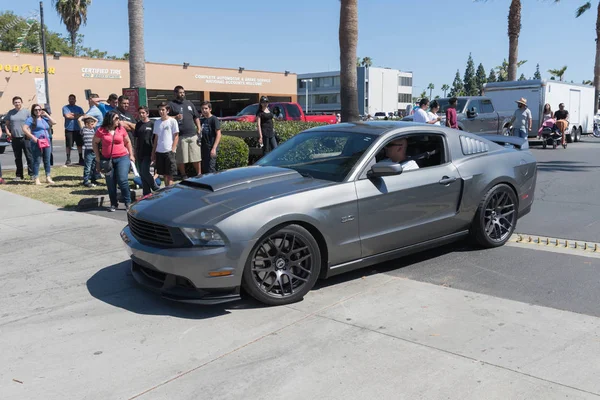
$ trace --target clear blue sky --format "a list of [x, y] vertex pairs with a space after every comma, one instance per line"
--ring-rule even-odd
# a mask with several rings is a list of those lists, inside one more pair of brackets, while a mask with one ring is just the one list
[[[151, 62], [178, 63], [188, 62], [193, 65], [252, 69], [304, 73], [339, 69], [339, 46], [338, 42], [339, 2], [335, 0], [283, 0], [277, 1], [227, 0], [215, 1], [175, 0], [169, 1], [145, 0], [145, 31], [146, 59]], [[358, 55], [371, 57], [376, 65], [414, 72], [414, 93], [418, 94], [431, 82], [435, 84], [434, 97], [444, 83], [451, 85], [458, 68], [463, 76], [469, 51], [477, 65], [482, 62], [487, 72], [508, 57], [507, 18], [510, 0], [490, 0], [483, 2], [468, 0], [359, 0], [359, 32]], [[579, 19], [575, 19], [575, 10], [584, 0], [563, 0], [559, 5], [550, 0], [524, 0], [519, 52], [519, 59], [529, 61], [518, 70], [530, 78], [539, 62], [543, 78], [549, 78], [547, 70], [568, 65], [565, 80], [580, 83], [585, 79], [593, 79], [595, 47], [595, 6]], [[89, 12], [88, 24], [79, 31], [85, 35], [85, 46], [107, 51], [111, 54], [120, 55], [128, 51], [127, 0], [94, 0]], [[0, 9], [7, 9], [24, 16], [39, 6], [39, 1], [23, 0], [16, 2], [0, 0]], [[66, 33], [49, 0], [44, 0], [46, 21], [50, 29]]]

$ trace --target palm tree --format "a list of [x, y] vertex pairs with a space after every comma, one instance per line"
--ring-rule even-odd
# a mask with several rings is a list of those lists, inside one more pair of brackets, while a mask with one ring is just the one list
[[130, 87], [135, 88], [146, 87], [145, 66], [144, 33], [144, 19], [143, 0], [128, 0], [129, 34], [129, 58], [130, 80]]
[[429, 83], [429, 86], [428, 84], [427, 88], [430, 92], [430, 95], [429, 97], [431, 100], [432, 96], [432, 90], [436, 88], [435, 87], [433, 83]]
[[[596, 20], [596, 51], [595, 55], [594, 76], [594, 80], [593, 84], [595, 88], [595, 93], [594, 112], [597, 113], [598, 109], [598, 99], [600, 95], [600, 1], [598, 5]], [[576, 19], [582, 15], [587, 11], [591, 9], [591, 2], [587, 1], [581, 6], [576, 10]], [[556, 0], [557, 3], [560, 0]]]
[[57, 13], [59, 16], [61, 21], [65, 26], [70, 36], [71, 44], [73, 53], [73, 57], [77, 55], [76, 47], [77, 35], [81, 24], [86, 25], [87, 21], [87, 16], [88, 6], [90, 6], [92, 2], [91, 0], [53, 0], [53, 4]]
[[446, 91], [450, 89], [449, 85], [445, 84], [443, 84], [441, 88], [441, 89], [444, 93], [444, 97], [446, 97]]
[[547, 71], [553, 76], [559, 78], [560, 81], [563, 81], [563, 77], [567, 69], [567, 66], [563, 66], [562, 68], [558, 69], [551, 69]]
[[368, 67], [372, 66], [372, 59], [369, 57], [364, 57], [361, 62], [363, 67], [370, 68]]
[[358, 102], [357, 73], [355, 62], [357, 58], [356, 52], [358, 39], [358, 9], [357, 0], [340, 0], [341, 5], [340, 10], [339, 37], [340, 54], [341, 118], [341, 122], [354, 121], [359, 121]]

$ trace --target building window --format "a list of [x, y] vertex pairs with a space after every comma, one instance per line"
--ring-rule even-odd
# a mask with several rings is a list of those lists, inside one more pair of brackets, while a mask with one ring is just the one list
[[399, 77], [399, 86], [403, 86], [412, 87], [412, 77]]
[[339, 104], [340, 102], [340, 94], [321, 94], [319, 95], [314, 95], [312, 96], [313, 104], [317, 105], [320, 104]]
[[306, 87], [306, 83], [301, 80], [298, 80], [298, 88], [301, 89], [305, 89]]
[[412, 96], [411, 94], [399, 93], [398, 96], [398, 102], [401, 103], [411, 103], [412, 101]]

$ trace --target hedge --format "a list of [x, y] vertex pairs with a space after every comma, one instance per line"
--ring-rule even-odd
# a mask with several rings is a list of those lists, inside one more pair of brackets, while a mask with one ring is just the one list
[[216, 167], [218, 171], [223, 170], [247, 166], [249, 158], [249, 149], [243, 139], [222, 134], [217, 154]]
[[[316, 122], [292, 121], [274, 121], [274, 129], [279, 138], [281, 144], [297, 134], [305, 130], [319, 126], [326, 125], [326, 123]], [[257, 131], [256, 123], [248, 122], [242, 122], [226, 121], [221, 124], [221, 132], [236, 131]], [[258, 147], [258, 132], [255, 138], [245, 138], [244, 140], [249, 147]]]

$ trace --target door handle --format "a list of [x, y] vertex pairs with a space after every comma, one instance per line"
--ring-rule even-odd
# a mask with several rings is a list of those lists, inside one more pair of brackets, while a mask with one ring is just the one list
[[444, 176], [439, 182], [439, 184], [446, 185], [447, 185], [456, 181], [456, 177], [452, 177]]

